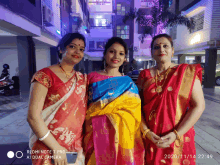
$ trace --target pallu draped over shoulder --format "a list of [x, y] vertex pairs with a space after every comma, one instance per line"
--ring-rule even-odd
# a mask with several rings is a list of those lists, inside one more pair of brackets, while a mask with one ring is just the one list
[[87, 110], [86, 117], [85, 126], [84, 149], [86, 160], [85, 159], [86, 165], [107, 165], [105, 164], [114, 165], [142, 165], [144, 158], [144, 149], [140, 131], [141, 113], [141, 101], [138, 92], [137, 86], [133, 82], [127, 75], [122, 77], [113, 77], [93, 83], [89, 85], [89, 105]]
[[[61, 146], [66, 148], [70, 152], [75, 152], [82, 153], [82, 127], [85, 117], [87, 106], [86, 88], [87, 82], [87, 75], [84, 75], [79, 72], [77, 72], [65, 83], [52, 71], [48, 68], [44, 68], [33, 75], [32, 82], [36, 81], [48, 88], [48, 90], [41, 115], [43, 119], [51, 133], [57, 141]], [[43, 142], [39, 141], [37, 137], [31, 129], [30, 137], [29, 146], [32, 151], [31, 157], [33, 165], [52, 165], [51, 158], [52, 152]], [[83, 156], [79, 154], [81, 157], [76, 158], [82, 158], [83, 163]]]
[[[202, 80], [202, 69], [200, 64], [194, 64], [190, 65], [186, 64], [181, 64], [172, 68], [171, 68], [167, 77], [168, 78], [157, 83], [163, 84], [162, 91], [159, 95], [156, 91], [155, 77], [151, 77], [150, 70], [146, 69], [141, 72], [138, 79], [138, 84], [142, 90], [143, 100], [142, 111], [148, 128], [160, 137], [163, 136], [177, 128], [179, 124], [182, 120], [188, 110], [190, 110], [190, 100], [193, 87], [196, 78]], [[168, 148], [163, 149], [159, 148], [153, 143], [148, 139], [144, 139], [145, 147], [145, 164], [160, 165], [164, 164], [171, 165], [195, 165], [196, 155], [195, 143], [194, 138], [195, 132], [193, 126], [191, 129], [182, 136], [181, 137], [181, 141], [177, 140]]]

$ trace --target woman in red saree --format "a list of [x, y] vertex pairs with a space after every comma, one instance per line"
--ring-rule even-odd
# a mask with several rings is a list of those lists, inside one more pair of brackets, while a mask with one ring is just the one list
[[201, 66], [197, 64], [190, 65], [186, 64], [182, 64], [178, 65], [171, 63], [171, 58], [174, 53], [173, 43], [171, 37], [166, 34], [161, 34], [154, 37], [151, 44], [151, 49], [152, 57], [156, 60], [157, 64], [155, 67], [143, 70], [140, 74], [137, 83], [141, 90], [140, 92], [142, 100], [142, 110], [143, 114], [142, 119], [142, 129], [145, 146], [145, 164], [159, 165], [163, 164], [174, 165], [191, 165], [196, 164], [196, 151], [194, 139], [195, 132], [193, 126], [198, 120], [205, 109], [205, 105], [203, 93], [201, 86], [202, 70]]
[[32, 163], [35, 165], [51, 165], [53, 160], [55, 165], [66, 165], [67, 163], [66, 152], [78, 152], [76, 164], [83, 164], [82, 147], [81, 145], [82, 141], [82, 126], [85, 118], [86, 106], [86, 96], [85, 98], [87, 77], [79, 72], [74, 71], [73, 66], [80, 62], [84, 55], [85, 41], [84, 36], [78, 33], [69, 33], [64, 36], [59, 43], [58, 48], [59, 52], [60, 63], [42, 69], [35, 73], [32, 79], [28, 116], [28, 122], [32, 129], [31, 132], [29, 145], [32, 150], [31, 153]]

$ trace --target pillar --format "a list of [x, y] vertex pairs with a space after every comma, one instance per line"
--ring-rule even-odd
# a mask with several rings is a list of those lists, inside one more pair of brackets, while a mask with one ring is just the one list
[[50, 55], [51, 59], [50, 57], [51, 61], [51, 65], [57, 64], [59, 61], [58, 53], [57, 52], [57, 48], [55, 47], [50, 47]]
[[22, 98], [25, 98], [29, 97], [30, 86], [30, 82], [33, 75], [36, 71], [36, 64], [35, 49], [35, 45], [31, 36], [17, 36], [17, 44], [18, 56], [19, 74], [19, 78], [20, 90]]
[[216, 68], [217, 54], [217, 49], [206, 49], [205, 52], [205, 67], [204, 84], [204, 88], [214, 88], [215, 86], [215, 72]]
[[179, 54], [178, 57], [178, 64], [186, 63], [185, 62], [185, 55], [183, 54]]

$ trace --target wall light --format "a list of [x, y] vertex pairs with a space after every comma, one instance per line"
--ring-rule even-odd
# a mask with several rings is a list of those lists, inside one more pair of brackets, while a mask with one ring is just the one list
[[201, 38], [201, 35], [199, 34], [197, 34], [191, 39], [190, 44], [194, 44], [200, 42]]

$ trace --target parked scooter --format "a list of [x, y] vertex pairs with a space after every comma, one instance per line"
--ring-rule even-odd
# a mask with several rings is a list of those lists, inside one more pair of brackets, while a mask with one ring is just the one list
[[12, 92], [14, 81], [10, 79], [9, 78], [10, 75], [8, 71], [9, 67], [9, 65], [8, 64], [4, 64], [3, 66], [3, 70], [1, 75], [0, 78], [0, 93], [4, 94], [5, 95], [11, 95], [12, 93]]

